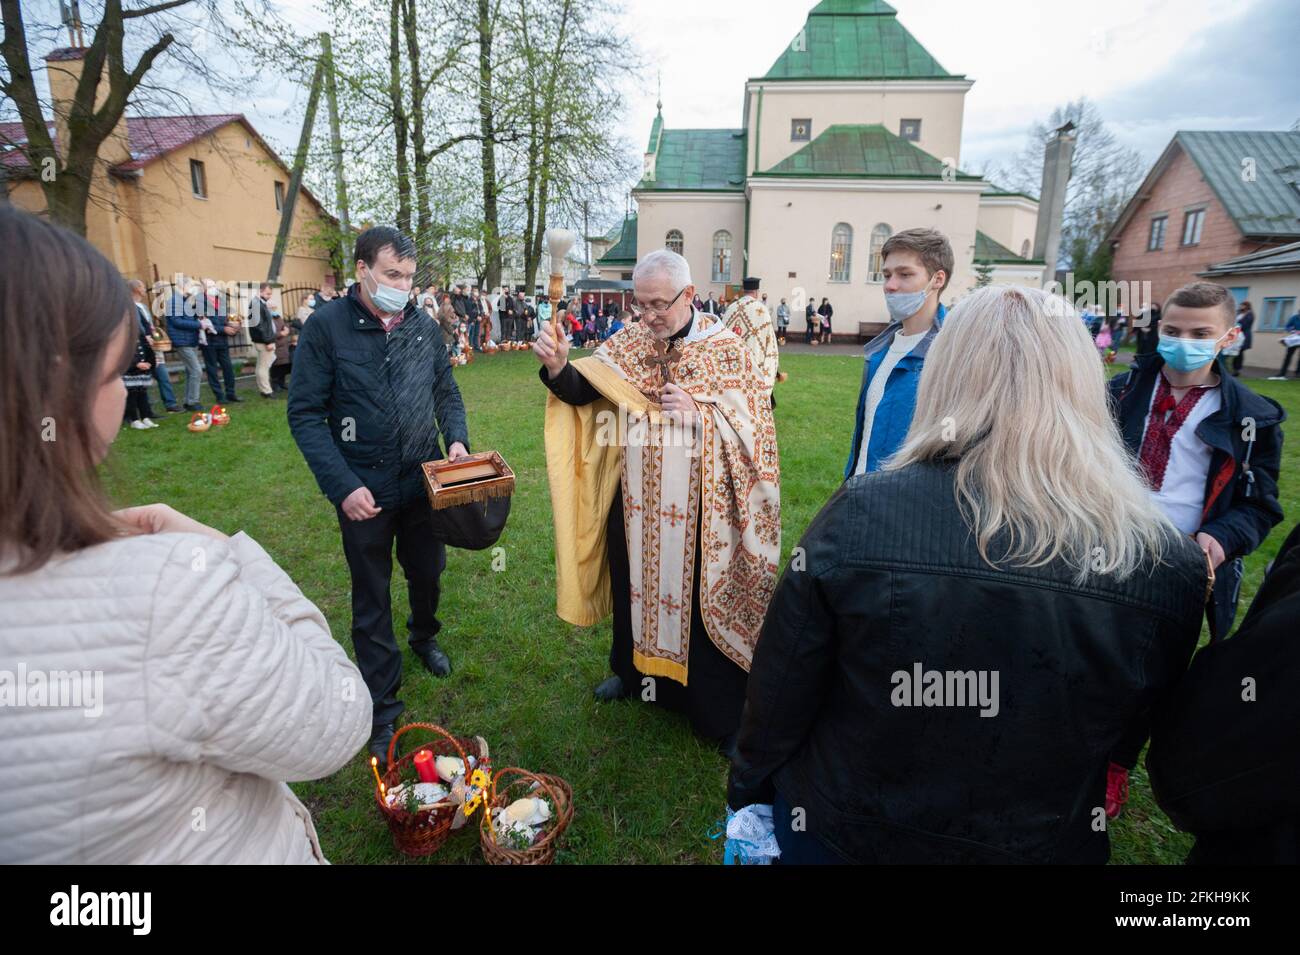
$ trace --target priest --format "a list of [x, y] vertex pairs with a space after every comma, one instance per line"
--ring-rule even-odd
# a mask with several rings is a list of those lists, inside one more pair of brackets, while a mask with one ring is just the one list
[[600, 701], [633, 696], [686, 713], [696, 733], [730, 751], [743, 709], [748, 670], [777, 574], [780, 549], [779, 463], [769, 396], [771, 383], [753, 352], [719, 318], [696, 310], [689, 266], [683, 257], [665, 248], [646, 255], [633, 270], [633, 322], [601, 344], [593, 355], [569, 362], [567, 341], [547, 325], [533, 347], [547, 389], [545, 443], [556, 536], [557, 613], [570, 624], [592, 626], [613, 613], [612, 675], [595, 689]]
[[757, 298], [761, 279], [754, 277], [744, 277], [743, 282], [744, 295], [728, 307], [723, 318], [724, 325], [732, 330], [753, 353], [760, 366], [770, 393], [778, 378], [779, 352], [771, 314], [765, 303]]

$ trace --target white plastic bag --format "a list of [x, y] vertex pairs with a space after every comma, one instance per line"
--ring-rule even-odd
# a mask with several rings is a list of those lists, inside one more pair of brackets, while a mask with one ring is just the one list
[[753, 804], [734, 812], [729, 807], [726, 826], [726, 840], [724, 848], [724, 864], [768, 865], [782, 853], [776, 841], [773, 817], [773, 807], [769, 804]]

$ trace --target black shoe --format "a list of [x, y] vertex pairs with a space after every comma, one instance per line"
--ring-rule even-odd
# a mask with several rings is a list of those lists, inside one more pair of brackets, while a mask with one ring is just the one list
[[227, 399], [227, 403], [239, 403], [243, 401], [243, 399], [233, 395]]
[[378, 759], [379, 770], [385, 770], [387, 765], [388, 751], [391, 741], [396, 732], [395, 723], [374, 724], [368, 746], [370, 754]]
[[426, 669], [436, 676], [443, 677], [450, 675], [452, 671], [451, 661], [445, 652], [439, 647], [436, 638], [430, 637], [424, 642], [412, 646], [412, 650], [421, 661]]
[[166, 407], [166, 412], [173, 414], [177, 413], [181, 413], [182, 410], [180, 406], [176, 405], [170, 405]]
[[597, 700], [603, 702], [608, 702], [629, 697], [631, 694], [625, 688], [622, 680], [617, 674], [608, 678], [597, 686], [594, 690], [594, 694]]
[[199, 404], [184, 404], [184, 410], [190, 412], [199, 411], [203, 411], [203, 406]]
[[260, 393], [263, 399], [271, 399], [275, 397], [274, 392], [270, 393]]

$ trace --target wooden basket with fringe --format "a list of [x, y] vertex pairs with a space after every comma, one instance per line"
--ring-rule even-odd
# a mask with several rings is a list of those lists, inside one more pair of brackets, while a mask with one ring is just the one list
[[[486, 808], [480, 818], [480, 844], [485, 861], [492, 865], [548, 865], [554, 862], [559, 839], [572, 820], [574, 812], [572, 787], [559, 776], [533, 773], [516, 767], [505, 767], [494, 774]], [[492, 817], [494, 809], [503, 809], [519, 798], [542, 795], [549, 797], [554, 813], [543, 836], [528, 848], [518, 849], [503, 844], [499, 839]]]
[[468, 455], [453, 462], [446, 459], [424, 462], [422, 466], [428, 495], [432, 509], [439, 510], [471, 503], [483, 503], [492, 498], [512, 496], [515, 484], [515, 474], [497, 451], [486, 451]]
[[[473, 755], [482, 767], [489, 756], [486, 741], [481, 738], [455, 737], [436, 724], [418, 722], [405, 725], [395, 733], [388, 750], [386, 771], [381, 776], [386, 791], [390, 791], [401, 783], [401, 770], [413, 764], [415, 753], [427, 749], [436, 756], [453, 756], [462, 760], [467, 778], [470, 771], [467, 755]], [[402, 805], [389, 805], [376, 788], [375, 799], [392, 835], [397, 850], [411, 857], [427, 856], [437, 851], [447, 839], [456, 814], [462, 811], [462, 807], [451, 800], [411, 813]], [[394, 761], [399, 737], [413, 729], [425, 729], [439, 736], [432, 742], [418, 746]]]

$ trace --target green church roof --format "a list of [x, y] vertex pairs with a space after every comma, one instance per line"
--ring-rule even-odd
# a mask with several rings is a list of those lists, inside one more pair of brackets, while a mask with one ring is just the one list
[[623, 222], [619, 239], [595, 264], [599, 267], [633, 266], [636, 262], [637, 256], [637, 214], [629, 214]]
[[[942, 179], [946, 168], [942, 162], [918, 147], [892, 133], [881, 125], [836, 124], [827, 128], [809, 143], [765, 172], [756, 173], [755, 177], [778, 176], [853, 178], [893, 178]], [[977, 181], [979, 176], [956, 170], [952, 178], [961, 181]]]
[[983, 232], [977, 230], [973, 261], [978, 264], [1011, 264], [1040, 265], [1044, 264], [1043, 260], [1026, 258], [1018, 255]]
[[898, 20], [896, 9], [881, 0], [822, 0], [808, 15], [805, 26], [784, 50], [763, 78], [771, 80], [870, 79], [962, 79], [961, 75], [948, 73]]
[[714, 191], [743, 192], [745, 180], [746, 135], [743, 129], [667, 129], [662, 127], [662, 119], [657, 115], [652, 131], [651, 142], [657, 144], [654, 174], [654, 179], [644, 178], [635, 189], [642, 191]]
[[982, 196], [997, 197], [1021, 197], [1036, 202], [1040, 201], [1038, 197], [1026, 192], [1006, 190], [1002, 188], [994, 183], [990, 182], [989, 187], [984, 190], [981, 194]]

